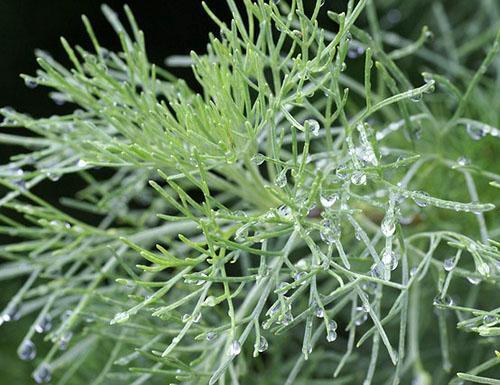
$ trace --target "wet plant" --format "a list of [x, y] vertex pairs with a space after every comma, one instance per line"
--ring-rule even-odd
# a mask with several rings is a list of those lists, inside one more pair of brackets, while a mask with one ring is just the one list
[[[45, 52], [36, 53], [40, 68], [34, 76], [23, 75], [28, 87], [49, 87], [54, 102], [75, 107], [69, 114], [37, 118], [4, 107], [0, 142], [25, 148], [1, 168], [0, 231], [13, 240], [1, 246], [0, 280], [23, 279], [23, 284], [1, 313], [1, 324], [29, 316], [35, 320], [17, 349], [20, 359], [34, 361], [33, 380], [38, 383], [71, 384], [284, 384], [329, 383], [348, 384], [499, 384], [500, 286], [500, 219], [495, 207], [500, 202], [500, 115], [499, 4], [484, 0], [474, 5], [475, 18], [469, 17], [470, 3], [462, 0], [448, 12], [440, 2], [430, 2], [424, 27], [413, 21], [417, 2], [352, 0], [340, 11], [321, 1], [227, 1], [233, 20], [225, 24], [205, 6], [221, 33], [210, 37], [207, 53], [166, 59], [167, 66], [190, 66], [202, 90], [198, 93], [163, 67], [149, 62], [143, 35], [127, 6], [125, 26], [115, 12], [104, 6], [103, 11], [121, 42], [121, 52], [112, 52], [101, 46], [86, 17], [82, 18], [93, 46], [92, 53], [61, 40], [72, 66], [68, 69]], [[86, 187], [55, 205], [35, 191], [43, 183], [65, 184], [69, 174], [77, 175]], [[393, 31], [400, 22], [422, 30], [410, 39]], [[20, 135], [10, 128], [24, 128], [32, 134]], [[81, 213], [93, 214], [96, 223], [84, 219]]]

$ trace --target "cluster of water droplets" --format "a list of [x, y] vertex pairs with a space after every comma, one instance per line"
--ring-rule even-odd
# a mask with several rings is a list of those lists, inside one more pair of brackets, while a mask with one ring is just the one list
[[336, 340], [337, 338], [337, 333], [336, 331], [338, 327], [337, 322], [333, 320], [328, 321], [327, 334], [326, 338], [328, 342], [332, 342]]

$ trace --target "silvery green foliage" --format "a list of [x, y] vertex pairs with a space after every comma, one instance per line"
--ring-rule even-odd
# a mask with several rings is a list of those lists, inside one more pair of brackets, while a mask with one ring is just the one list
[[[220, 36], [211, 36], [207, 54], [169, 58], [170, 65], [190, 65], [203, 90], [202, 95], [147, 59], [143, 35], [126, 6], [127, 26], [107, 6], [102, 9], [120, 38], [123, 50], [116, 54], [101, 47], [87, 19], [83, 19], [95, 51], [90, 53], [61, 40], [73, 66], [68, 70], [43, 51], [38, 53], [39, 72], [25, 77], [26, 85], [50, 87], [54, 101], [76, 106], [72, 114], [36, 119], [4, 107], [1, 142], [23, 146], [28, 150], [0, 168], [1, 184], [9, 191], [0, 198], [2, 232], [16, 238], [1, 248], [4, 259], [0, 279], [27, 278], [2, 314], [1, 323], [32, 315], [36, 318], [17, 351], [21, 359], [35, 361], [34, 379], [37, 383], [106, 384], [221, 383], [298, 384], [321, 380], [348, 384], [429, 383], [432, 375], [437, 383], [480, 382], [481, 376], [500, 362], [493, 354], [500, 321], [500, 304], [480, 298], [494, 298], [500, 282], [499, 219], [494, 213], [500, 179], [498, 167], [486, 170], [488, 151], [499, 152], [498, 124], [499, 36], [486, 31], [488, 47], [479, 66], [459, 65], [457, 47], [448, 47], [451, 29], [441, 6], [433, 7], [449, 56], [434, 51], [427, 26], [413, 43], [379, 26], [397, 22], [398, 10], [382, 8], [367, 0], [350, 1], [344, 13], [331, 12], [319, 1], [242, 1], [245, 12], [228, 0], [234, 19], [228, 26], [207, 10], [220, 29]], [[32, 191], [39, 183], [65, 183], [64, 175], [77, 173], [87, 187], [57, 208]], [[426, 72], [422, 78], [408, 72], [403, 60], [409, 56], [442, 74]], [[64, 208], [89, 212], [101, 219], [98, 224], [87, 223]], [[26, 127], [33, 137], [10, 135], [8, 127]], [[48, 354], [36, 358], [38, 344], [51, 346]], [[487, 111], [477, 106], [481, 99], [493, 104]]]

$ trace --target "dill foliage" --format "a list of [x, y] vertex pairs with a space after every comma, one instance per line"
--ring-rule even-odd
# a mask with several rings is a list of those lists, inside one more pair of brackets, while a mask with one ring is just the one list
[[[391, 31], [396, 23], [416, 24], [411, 19], [424, 8], [409, 0], [398, 10], [391, 1], [350, 0], [343, 12], [334, 12], [320, 1], [226, 1], [234, 19], [227, 25], [205, 7], [221, 33], [211, 37], [206, 54], [167, 58], [167, 66], [190, 66], [202, 90], [199, 94], [164, 68], [148, 62], [144, 37], [129, 9], [125, 7], [126, 24], [106, 5], [102, 9], [121, 41], [121, 52], [111, 52], [101, 46], [87, 18], [82, 18], [93, 46], [92, 53], [61, 40], [72, 66], [68, 69], [45, 52], [36, 53], [40, 68], [35, 76], [22, 75], [29, 87], [49, 87], [53, 101], [74, 106], [72, 114], [37, 118], [4, 107], [0, 142], [26, 149], [1, 166], [0, 231], [12, 239], [1, 247], [0, 281], [23, 278], [24, 283], [1, 313], [1, 324], [29, 316], [34, 321], [17, 349], [21, 359], [34, 361], [33, 379], [38, 383], [69, 384], [327, 384], [384, 384], [498, 384], [500, 319], [499, 289], [500, 281], [500, 219], [494, 205], [500, 203], [499, 132], [500, 112], [499, 3], [484, 0], [474, 4], [474, 17], [465, 0], [447, 14], [440, 2], [432, 2], [421, 33], [408, 32], [414, 41]], [[67, 174], [75, 174], [86, 187], [54, 206], [35, 191], [44, 182], [64, 185]], [[92, 214], [98, 221], [89, 224], [80, 213]], [[24, 128], [32, 134], [21, 135], [9, 128]]]

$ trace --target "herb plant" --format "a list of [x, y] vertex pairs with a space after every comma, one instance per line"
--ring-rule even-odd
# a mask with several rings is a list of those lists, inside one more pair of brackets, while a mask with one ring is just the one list
[[[23, 75], [28, 87], [50, 87], [53, 101], [74, 105], [73, 113], [39, 119], [4, 107], [0, 143], [26, 148], [1, 167], [0, 232], [12, 238], [1, 247], [0, 280], [26, 278], [1, 314], [1, 324], [30, 316], [34, 321], [17, 349], [21, 360], [34, 360], [33, 378], [37, 383], [70, 384], [415, 384], [500, 383], [498, 340], [500, 333], [500, 218], [494, 206], [500, 204], [500, 117], [499, 2], [457, 2], [448, 13], [441, 3], [428, 1], [427, 27], [410, 20], [425, 7], [418, 2], [352, 0], [338, 13], [322, 0], [242, 1], [226, 0], [234, 20], [225, 24], [205, 6], [221, 33], [210, 37], [207, 54], [168, 58], [169, 66], [191, 66], [201, 90], [197, 92], [165, 69], [148, 61], [144, 37], [129, 9], [125, 6], [126, 26], [108, 6], [102, 9], [121, 41], [121, 52], [111, 52], [101, 46], [87, 18], [82, 18], [95, 51], [90, 52], [61, 40], [73, 66], [66, 68], [45, 52], [37, 52], [40, 69], [35, 76]], [[59, 205], [52, 205], [35, 191], [40, 183], [64, 183], [68, 174], [76, 174], [86, 186], [74, 196], [61, 196]], [[422, 31], [413, 41], [390, 30], [401, 18]], [[31, 134], [20, 135], [11, 127], [27, 129]], [[92, 214], [95, 223], [83, 220], [82, 213]]]

